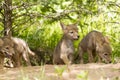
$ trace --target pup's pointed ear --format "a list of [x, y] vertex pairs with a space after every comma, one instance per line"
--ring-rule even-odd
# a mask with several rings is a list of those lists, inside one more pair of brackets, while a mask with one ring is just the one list
[[104, 45], [104, 43], [108, 43], [109, 45], [110, 41], [110, 40], [108, 36], [104, 36], [102, 39]]
[[107, 36], [104, 37], [106, 43], [110, 43], [110, 38]]
[[63, 30], [67, 29], [66, 28], [66, 25], [64, 23], [60, 22], [60, 24]]

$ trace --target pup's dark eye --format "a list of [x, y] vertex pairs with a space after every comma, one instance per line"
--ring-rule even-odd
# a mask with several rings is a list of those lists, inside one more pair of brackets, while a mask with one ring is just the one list
[[6, 49], [9, 49], [9, 47], [6, 47]]
[[73, 31], [70, 31], [71, 34], [73, 34]]
[[104, 54], [106, 56], [109, 54]]

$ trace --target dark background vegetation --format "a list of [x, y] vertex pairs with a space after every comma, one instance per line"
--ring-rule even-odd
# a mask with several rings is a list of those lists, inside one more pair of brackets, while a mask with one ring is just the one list
[[[52, 63], [52, 57], [53, 51], [57, 43], [60, 39], [62, 35], [62, 33], [59, 22], [61, 21], [62, 22], [66, 24], [77, 23], [78, 25], [80, 37], [79, 41], [75, 41], [75, 50], [77, 51], [77, 46], [80, 41], [86, 34], [92, 30], [97, 30], [108, 36], [110, 38], [111, 46], [113, 51], [112, 54], [112, 58], [113, 62], [116, 62], [120, 60], [120, 33], [120, 0], [0, 0], [0, 35], [2, 36], [6, 35], [6, 31], [10, 29], [9, 36], [13, 35], [12, 36], [21, 38], [25, 40], [33, 51], [35, 51], [39, 56], [39, 58], [35, 61], [41, 64], [41, 62], [49, 63]], [[76, 51], [75, 53], [74, 57], [78, 56]]]

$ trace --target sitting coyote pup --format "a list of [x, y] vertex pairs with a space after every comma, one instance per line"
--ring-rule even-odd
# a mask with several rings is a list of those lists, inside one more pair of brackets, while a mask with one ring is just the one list
[[25, 61], [26, 61], [27, 65], [31, 65], [29, 58], [29, 54], [33, 56], [36, 54], [32, 52], [29, 48], [28, 44], [23, 40], [19, 38], [11, 37], [13, 38], [11, 38], [14, 43], [14, 46], [15, 54], [12, 56], [13, 64], [15, 67], [19, 67], [21, 64], [21, 62], [22, 56]]
[[71, 64], [73, 59], [74, 48], [73, 45], [73, 41], [78, 39], [79, 37], [78, 33], [78, 29], [76, 25], [74, 24], [69, 25], [65, 25], [62, 23], [60, 23], [61, 26], [63, 31], [63, 35], [61, 40], [60, 41], [57, 45], [54, 51], [53, 56], [53, 63], [56, 64]]

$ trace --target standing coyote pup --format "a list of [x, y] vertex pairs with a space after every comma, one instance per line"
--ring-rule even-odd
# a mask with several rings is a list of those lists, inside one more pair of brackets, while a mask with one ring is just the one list
[[88, 54], [88, 58], [89, 62], [93, 62], [96, 55], [97, 57], [98, 55], [98, 62], [101, 62], [102, 60], [106, 62], [106, 63], [110, 63], [111, 62], [111, 58], [110, 58], [112, 51], [111, 47], [110, 46], [109, 40], [107, 36], [102, 36], [104, 35], [100, 32], [96, 31], [92, 31], [86, 35], [81, 41], [79, 45], [79, 47], [78, 52], [80, 56], [80, 62], [83, 63], [84, 62], [83, 59], [83, 53], [87, 52]]
[[30, 55], [34, 56], [36, 54], [30, 50], [28, 44], [23, 40], [19, 38], [13, 37], [11, 37], [11, 38], [14, 43], [14, 49], [16, 53], [12, 56], [13, 63], [15, 67], [20, 67], [21, 66], [21, 62], [22, 58], [26, 61], [27, 65], [31, 66], [29, 65], [31, 65], [29, 57]]
[[65, 25], [62, 23], [60, 23], [61, 26], [63, 31], [63, 35], [61, 40], [60, 41], [57, 45], [54, 51], [53, 56], [53, 63], [56, 64], [71, 64], [73, 59], [74, 48], [73, 45], [73, 41], [78, 39], [79, 37], [78, 33], [78, 29], [76, 25], [74, 24], [69, 25]]

